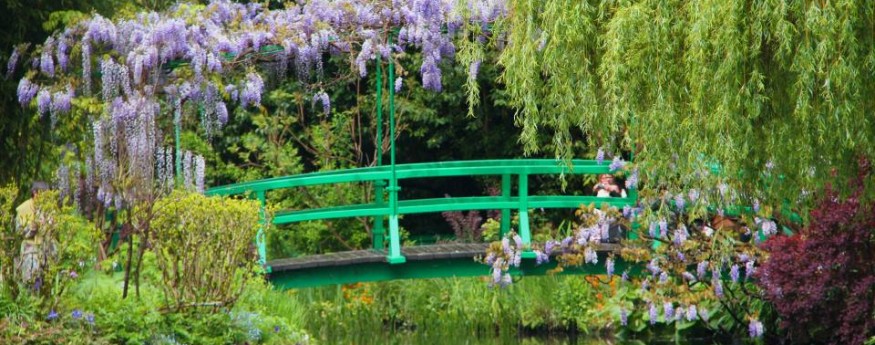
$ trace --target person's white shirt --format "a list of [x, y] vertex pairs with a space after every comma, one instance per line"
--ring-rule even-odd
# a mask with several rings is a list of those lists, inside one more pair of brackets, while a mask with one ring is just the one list
[[[599, 188], [596, 195], [598, 197], [611, 197], [610, 192], [603, 188]], [[620, 189], [620, 194], [622, 198], [626, 198], [627, 196], [625, 189]]]

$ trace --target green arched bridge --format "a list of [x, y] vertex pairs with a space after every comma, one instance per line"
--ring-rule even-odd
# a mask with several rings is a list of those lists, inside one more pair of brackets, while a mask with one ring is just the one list
[[[630, 190], [626, 198], [601, 198], [593, 196], [565, 195], [529, 195], [528, 181], [531, 175], [592, 174], [610, 173], [607, 162], [599, 163], [593, 160], [572, 160], [569, 164], [549, 159], [509, 159], [403, 164], [294, 175], [210, 188], [206, 195], [239, 195], [257, 198], [262, 204], [262, 213], [272, 191], [318, 185], [345, 183], [371, 183], [376, 190], [374, 200], [365, 204], [343, 205], [320, 208], [277, 211], [272, 219], [274, 225], [316, 220], [356, 217], [370, 217], [374, 223], [372, 230], [373, 245], [370, 249], [267, 261], [267, 251], [263, 232], [256, 237], [259, 259], [270, 274], [270, 280], [279, 287], [290, 288], [365, 281], [458, 276], [477, 276], [490, 274], [489, 268], [471, 259], [485, 252], [487, 244], [448, 244], [402, 247], [398, 223], [399, 216], [436, 212], [470, 210], [501, 210], [501, 233], [505, 235], [510, 229], [511, 211], [517, 211], [519, 215], [519, 234], [526, 246], [532, 242], [527, 210], [537, 208], [577, 208], [583, 204], [607, 204], [618, 207], [635, 205], [638, 191]], [[457, 197], [399, 200], [400, 182], [411, 179], [462, 176], [482, 176], [486, 175], [501, 176], [501, 196]], [[534, 266], [534, 253], [528, 253], [517, 273], [528, 274], [544, 274], [551, 265]], [[598, 273], [605, 268], [591, 265], [586, 268], [567, 270], [564, 273]], [[601, 254], [617, 249], [616, 245], [605, 244]], [[516, 194], [512, 194], [514, 184], [518, 185]]]

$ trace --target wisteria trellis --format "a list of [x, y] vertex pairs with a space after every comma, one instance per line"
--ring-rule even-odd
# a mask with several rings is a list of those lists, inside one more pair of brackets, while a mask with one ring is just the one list
[[[186, 186], [203, 185], [192, 180], [201, 179], [203, 157], [188, 159], [185, 152], [178, 151], [171, 158], [161, 146], [162, 136], [155, 123], [156, 117], [173, 115], [174, 123], [180, 124], [185, 104], [196, 104], [202, 117], [201, 123], [208, 135], [228, 122], [229, 103], [251, 108], [259, 106], [265, 89], [265, 82], [257, 67], [266, 58], [258, 52], [274, 47], [268, 59], [281, 79], [291, 75], [314, 90], [313, 101], [321, 103], [326, 113], [330, 112], [330, 98], [321, 88], [325, 54], [352, 54], [354, 66], [363, 78], [368, 72], [368, 63], [379, 56], [391, 62], [392, 54], [419, 48], [424, 56], [420, 69], [423, 87], [434, 92], [442, 89], [440, 63], [454, 58], [456, 50], [453, 39], [456, 32], [465, 25], [486, 25], [506, 14], [504, 0], [475, 0], [458, 2], [454, 0], [377, 1], [357, 0], [328, 1], [320, 0], [309, 1], [283, 9], [269, 9], [257, 3], [241, 4], [220, 0], [204, 6], [185, 4], [177, 5], [165, 12], [141, 13], [132, 18], [113, 20], [96, 15], [48, 38], [33, 54], [29, 70], [19, 84], [18, 99], [22, 106], [29, 106], [35, 97], [39, 114], [51, 114], [53, 123], [70, 110], [73, 97], [91, 97], [96, 90], [105, 111], [93, 119], [94, 137], [93, 165], [100, 197], [106, 202], [131, 195], [110, 183], [123, 163], [127, 174], [138, 174], [148, 180], [165, 183], [174, 178], [165, 176], [152, 177], [157, 173], [172, 174], [170, 158], [175, 159], [177, 168], [189, 162], [198, 176], [176, 170], [177, 175], [186, 176]], [[8, 65], [8, 75], [12, 74], [27, 47], [21, 45], [13, 53]], [[398, 78], [393, 86], [399, 90], [402, 82]], [[396, 34], [397, 40], [388, 40], [388, 33]]]

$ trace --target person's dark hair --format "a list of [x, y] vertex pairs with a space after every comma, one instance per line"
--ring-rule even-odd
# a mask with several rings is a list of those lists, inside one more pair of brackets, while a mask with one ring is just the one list
[[31, 193], [32, 195], [42, 191], [50, 189], [47, 183], [42, 181], [33, 181], [32, 184], [31, 189]]

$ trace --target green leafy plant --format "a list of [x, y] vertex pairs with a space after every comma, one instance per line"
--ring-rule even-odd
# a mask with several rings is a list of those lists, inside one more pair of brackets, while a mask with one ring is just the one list
[[163, 288], [171, 309], [181, 310], [193, 307], [226, 307], [232, 305], [243, 291], [246, 281], [256, 272], [251, 244], [261, 226], [260, 206], [257, 201], [206, 197], [200, 194], [177, 191], [157, 201], [154, 208], [158, 211], [152, 222], [154, 237], [151, 241], [163, 279]]

